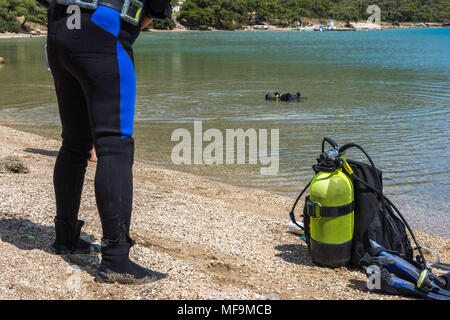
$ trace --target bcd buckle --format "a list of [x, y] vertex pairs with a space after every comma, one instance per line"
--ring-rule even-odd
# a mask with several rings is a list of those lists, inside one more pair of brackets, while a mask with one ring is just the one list
[[[320, 211], [321, 207], [322, 207], [320, 203], [316, 202], [313, 202], [308, 199], [307, 201], [306, 199], [307, 213], [308, 215], [313, 218], [317, 218], [319, 219], [321, 218]], [[316, 205], [320, 206], [319, 207], [319, 215], [316, 214]]]
[[143, 3], [137, 0], [125, 0], [123, 5], [122, 10], [120, 17], [122, 20], [127, 22], [133, 25], [138, 25], [140, 21], [142, 13], [143, 7]]
[[98, 6], [98, 1], [100, 0], [77, 0], [73, 1], [73, 4], [78, 6], [81, 8], [92, 10], [96, 10]]

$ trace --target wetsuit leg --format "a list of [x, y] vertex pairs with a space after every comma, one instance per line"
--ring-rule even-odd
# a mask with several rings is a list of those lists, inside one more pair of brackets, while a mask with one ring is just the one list
[[[96, 277], [97, 281], [130, 283], [153, 280], [155, 274], [128, 259], [130, 247], [134, 244], [129, 234], [132, 206], [132, 169], [134, 154], [133, 126], [136, 89], [136, 80], [131, 46], [139, 32], [139, 26], [132, 26], [121, 21], [120, 12], [105, 6], [99, 6], [95, 12], [82, 10], [81, 21], [81, 29], [67, 29], [67, 14], [63, 11], [66, 7], [57, 5], [52, 11], [52, 19], [49, 18], [49, 51], [53, 53], [52, 62], [57, 59], [58, 65], [64, 72], [54, 72], [58, 96], [64, 96], [67, 91], [76, 92], [83, 92], [87, 108], [87, 113], [81, 112], [79, 108], [83, 104], [78, 94], [71, 103], [66, 103], [65, 99], [61, 99], [60, 108], [63, 130], [63, 153], [58, 163], [79, 163], [85, 160], [82, 155], [69, 148], [64, 148], [67, 144], [71, 146], [82, 145], [88, 134], [92, 134], [98, 160], [95, 181], [95, 194], [103, 230], [102, 249], [102, 260]], [[69, 166], [61, 166], [57, 168], [58, 176], [60, 171], [64, 182], [77, 184], [67, 178]], [[56, 183], [54, 188], [62, 188], [56, 192], [70, 202], [69, 195], [61, 184]], [[78, 85], [65, 80], [66, 73], [70, 74]], [[74, 105], [78, 106], [78, 115], [73, 115]], [[89, 120], [91, 131], [86, 126], [86, 113]]]
[[58, 154], [54, 170], [54, 184], [56, 200], [57, 218], [70, 221], [77, 221], [85, 173], [89, 156], [89, 152], [92, 146], [92, 140], [87, 107], [82, 89], [77, 80], [60, 66], [57, 61], [52, 57], [50, 64], [52, 68], [53, 77], [57, 80], [56, 85], [56, 89], [62, 127], [62, 135], [63, 143]]
[[[98, 159], [95, 181], [95, 193], [103, 230], [103, 238], [116, 242], [122, 234], [122, 225], [126, 225], [126, 232], [129, 232], [132, 207], [132, 168], [134, 151], [133, 126], [136, 83], [131, 45], [137, 35], [135, 27], [130, 33], [127, 26], [122, 26], [119, 12], [107, 7], [100, 6], [94, 13], [82, 9], [81, 29], [67, 29], [67, 16], [64, 6], [55, 6], [53, 23], [57, 32], [53, 40], [49, 40], [49, 51], [57, 51], [57, 56], [62, 68], [74, 78], [79, 85], [68, 83], [61, 74], [55, 73], [56, 88], [61, 96], [67, 91], [84, 93], [87, 109], [76, 116], [72, 114], [75, 104], [79, 113], [81, 99], [71, 100], [71, 103], [60, 103], [60, 110], [63, 127], [63, 144], [74, 144], [70, 138], [74, 137], [78, 144], [82, 145], [86, 137], [92, 134]], [[72, 152], [69, 157], [71, 161], [79, 163], [83, 155]], [[66, 194], [61, 186], [55, 184], [59, 194]], [[63, 122], [66, 117], [69, 123]], [[70, 181], [63, 175], [66, 182]], [[85, 121], [85, 115], [90, 121]], [[69, 169], [62, 169], [65, 173]]]
[[56, 160], [53, 177], [56, 202], [56, 211], [55, 224], [56, 236], [55, 241], [51, 248], [56, 254], [73, 253], [79, 253], [88, 254], [97, 250], [89, 243], [79, 238], [84, 221], [78, 220], [79, 208], [89, 152], [92, 146], [92, 137], [87, 105], [82, 87], [74, 76], [66, 70], [62, 59], [64, 55], [59, 52], [55, 44], [57, 27], [51, 22], [49, 28], [48, 40], [49, 62], [55, 83], [62, 129], [62, 144]]

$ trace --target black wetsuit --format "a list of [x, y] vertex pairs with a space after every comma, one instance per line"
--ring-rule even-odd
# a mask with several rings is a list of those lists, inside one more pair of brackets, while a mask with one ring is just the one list
[[[117, 242], [124, 228], [129, 232], [132, 207], [132, 169], [134, 153], [133, 126], [136, 85], [132, 46], [140, 31], [140, 25], [135, 26], [120, 19], [120, 12], [105, 6], [99, 6], [95, 12], [87, 9], [81, 9], [81, 28], [72, 30], [67, 27], [68, 14], [66, 6], [58, 4], [53, 0], [50, 5], [48, 19], [48, 41], [47, 46], [49, 63], [54, 79], [62, 127], [62, 146], [58, 155], [54, 171], [54, 181], [57, 209], [57, 219], [72, 223], [77, 220], [84, 177], [91, 148], [95, 145], [98, 161], [95, 179], [95, 194], [103, 230], [103, 239]], [[145, 13], [162, 18], [167, 14], [168, 1], [149, 1], [145, 6]]]

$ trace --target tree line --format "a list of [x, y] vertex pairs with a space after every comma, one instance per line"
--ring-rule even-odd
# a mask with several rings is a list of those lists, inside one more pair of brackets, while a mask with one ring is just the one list
[[183, 5], [177, 20], [187, 27], [197, 27], [201, 26], [212, 27], [219, 29], [238, 29], [243, 26], [266, 23], [274, 25], [284, 26], [293, 25], [296, 21], [300, 22], [305, 19], [331, 19], [348, 22], [366, 20], [369, 16], [366, 9], [371, 5], [378, 5], [381, 10], [381, 21], [396, 24], [403, 22], [450, 22], [450, 6], [448, 0], [187, 0]]
[[[32, 22], [43, 25], [47, 25], [47, 9], [41, 5], [35, 0], [0, 0], [0, 32], [8, 31], [9, 32], [19, 32], [25, 30], [25, 22]], [[171, 19], [154, 19], [151, 25], [152, 28], [161, 29], [173, 29], [175, 26], [175, 22]], [[171, 4], [176, 5], [179, 1], [173, 0]], [[16, 19], [20, 17], [22, 19]]]
[[[331, 19], [348, 22], [366, 20], [369, 15], [366, 11], [369, 5], [378, 5], [381, 10], [381, 21], [396, 24], [402, 22], [450, 22], [450, 6], [448, 0], [186, 0], [176, 18], [180, 23], [187, 27], [209, 27], [232, 30], [241, 28], [244, 26], [264, 23], [281, 26], [293, 25], [297, 21], [301, 22], [306, 19]], [[18, 32], [23, 29], [26, 22], [33, 22], [46, 25], [47, 11], [34, 0], [0, 0], [0, 31]], [[160, 29], [172, 29], [176, 24], [170, 19], [161, 20], [155, 19], [151, 26]], [[21, 22], [17, 21], [16, 17], [22, 17]], [[172, 5], [176, 5], [178, 1], [174, 0]]]
[[[46, 24], [47, 14], [47, 10], [36, 2], [35, 0], [0, 0], [0, 31], [18, 32], [23, 30], [24, 26], [26, 22], [32, 22], [40, 24]], [[17, 17], [23, 17], [22, 23], [18, 22]]]

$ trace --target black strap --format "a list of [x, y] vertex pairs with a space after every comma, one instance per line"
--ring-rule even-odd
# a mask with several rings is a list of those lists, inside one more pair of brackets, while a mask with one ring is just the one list
[[[125, 2], [125, 0], [98, 0], [98, 1], [97, 5], [100, 6], [100, 5], [109, 7], [117, 11], [122, 12], [123, 7]], [[130, 10], [133, 6], [133, 3], [130, 3]], [[60, 4], [65, 5], [69, 5], [64, 3], [57, 2]], [[87, 3], [92, 3], [89, 1], [83, 1]], [[71, 3], [69, 2], [68, 2], [66, 3]]]
[[[310, 201], [309, 199], [306, 200], [307, 210], [307, 214], [311, 217], [315, 218], [324, 217], [338, 217], [346, 215], [354, 211], [355, 207], [355, 203], [354, 201], [346, 205], [333, 207], [329, 207], [321, 206], [319, 203]], [[319, 215], [318, 217], [316, 213], [317, 211], [317, 207], [319, 210]]]
[[116, 10], [117, 11], [121, 12], [125, 1], [123, 0], [99, 0], [98, 3], [98, 5], [106, 6]]

